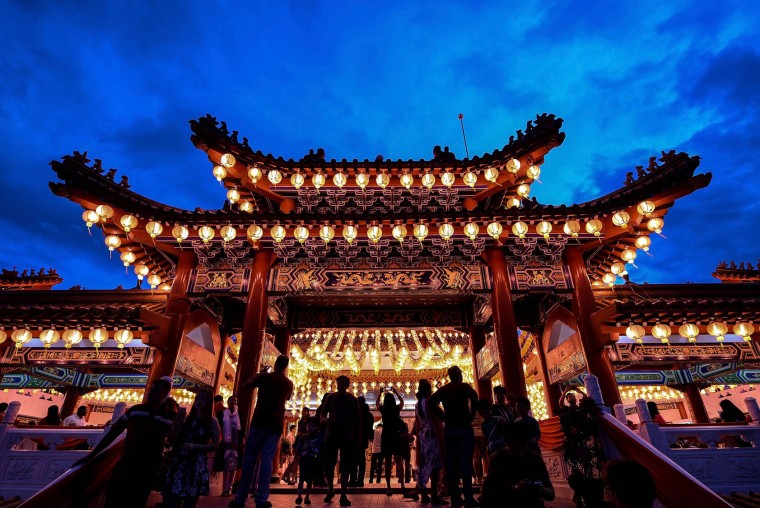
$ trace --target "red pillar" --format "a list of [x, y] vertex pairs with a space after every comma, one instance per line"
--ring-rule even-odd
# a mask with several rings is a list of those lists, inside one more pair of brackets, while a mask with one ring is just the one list
[[543, 381], [544, 394], [547, 400], [547, 405], [548, 413], [550, 417], [558, 415], [558, 401], [561, 395], [561, 388], [556, 384], [552, 385], [549, 379], [547, 366], [543, 347], [543, 330], [541, 330], [542, 333], [536, 335], [536, 341], [535, 345], [537, 353], [539, 367]]
[[291, 334], [289, 328], [285, 327], [280, 328], [275, 329], [274, 345], [282, 355], [289, 356], [289, 351]]
[[253, 389], [241, 389], [242, 384], [256, 374], [260, 360], [267, 317], [267, 302], [266, 285], [270, 264], [273, 256], [273, 252], [261, 250], [256, 253], [251, 268], [248, 299], [243, 324], [235, 384], [235, 392], [238, 397], [238, 406], [241, 423], [244, 432], [252, 416], [253, 402]]
[[156, 348], [153, 361], [148, 377], [147, 388], [156, 380], [166, 376], [173, 376], [183, 337], [186, 320], [190, 312], [190, 301], [187, 295], [187, 290], [193, 269], [197, 266], [198, 260], [193, 250], [186, 250], [180, 253], [174, 279], [167, 303], [165, 313], [170, 319], [170, 323], [161, 343], [161, 347]]
[[82, 391], [76, 387], [70, 387], [66, 389], [60, 409], [60, 418], [63, 419], [75, 413], [78, 408], [82, 395]]
[[517, 325], [509, 285], [506, 260], [501, 250], [497, 248], [489, 248], [486, 252], [487, 260], [491, 274], [493, 286], [491, 304], [495, 335], [499, 356], [499, 362], [502, 379], [507, 391], [517, 396], [527, 396]]
[[590, 281], [587, 273], [582, 251], [576, 248], [567, 248], [564, 252], [564, 261], [569, 270], [574, 287], [573, 291], [572, 308], [577, 324], [579, 333], [583, 347], [588, 371], [598, 378], [605, 405], [611, 407], [616, 404], [622, 403], [611, 362], [608, 355], [603, 346], [598, 333], [591, 321], [591, 315], [596, 309], [595, 299]]
[[481, 374], [478, 370], [477, 361], [477, 353], [485, 346], [485, 331], [483, 325], [472, 325], [470, 328], [470, 347], [473, 366], [473, 371], [476, 390], [480, 399], [485, 399], [491, 402], [493, 401], [492, 384], [490, 379], [481, 379]]
[[706, 385], [702, 385], [694, 383], [687, 384], [678, 386], [677, 388], [684, 393], [687, 404], [690, 409], [694, 423], [710, 423], [709, 417], [700, 392]]
[[222, 334], [220, 338], [221, 347], [216, 371], [216, 375], [213, 393], [215, 394], [219, 394], [219, 390], [224, 380], [224, 374], [226, 362], [226, 353], [227, 349], [230, 339], [226, 334]]

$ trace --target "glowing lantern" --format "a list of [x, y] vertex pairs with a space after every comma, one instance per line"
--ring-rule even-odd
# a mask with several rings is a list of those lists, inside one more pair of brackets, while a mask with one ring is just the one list
[[228, 173], [226, 169], [223, 166], [219, 165], [215, 165], [212, 171], [213, 176], [219, 181], [219, 182], [226, 177]]
[[480, 230], [479, 225], [474, 222], [468, 222], [464, 227], [464, 234], [472, 240], [476, 240], [479, 234]]
[[378, 173], [376, 177], [376, 182], [378, 186], [382, 188], [386, 188], [390, 181], [390, 176], [384, 171], [379, 173]]
[[133, 340], [133, 333], [128, 329], [118, 329], [114, 334], [114, 339], [117, 344], [117, 348], [122, 349]]
[[579, 221], [575, 220], [568, 220], [563, 227], [563, 231], [567, 234], [571, 235], [573, 237], [578, 237], [579, 232], [581, 227]]
[[369, 180], [370, 176], [366, 173], [364, 171], [360, 171], [360, 172], [356, 174], [355, 179], [356, 179], [356, 183], [361, 189], [365, 189], [369, 182]]
[[448, 172], [444, 172], [441, 176], [441, 183], [445, 186], [449, 188], [453, 187], [452, 186], [455, 182], [455, 176], [453, 173], [446, 171]]
[[230, 225], [223, 226], [220, 231], [220, 234], [225, 244], [230, 241], [235, 239], [237, 233], [235, 228]]
[[92, 225], [100, 220], [100, 216], [96, 212], [92, 210], [85, 210], [82, 215], [82, 218], [85, 222], [87, 227], [90, 228]]
[[620, 262], [616, 262], [611, 265], [610, 270], [612, 273], [621, 277], [628, 274], [627, 270], [624, 263]]
[[651, 245], [651, 239], [647, 236], [638, 236], [635, 241], [635, 244], [636, 248], [640, 249], [646, 252], [649, 250], [649, 246]]
[[130, 251], [124, 251], [120, 256], [120, 258], [123, 263], [126, 268], [136, 260], [136, 257], [134, 253]]
[[401, 174], [400, 181], [403, 186], [409, 190], [412, 185], [413, 185], [414, 179], [412, 175], [408, 171], [406, 169], [402, 175]]
[[498, 240], [503, 232], [503, 228], [501, 224], [497, 221], [492, 221], [494, 222], [489, 223], [487, 227], [487, 233], [495, 239]]
[[374, 243], [378, 243], [379, 240], [382, 236], [382, 231], [381, 226], [373, 225], [368, 228], [367, 233], [368, 238]]
[[109, 256], [111, 252], [112, 252], [121, 245], [121, 241], [118, 236], [114, 235], [109, 235], [104, 239], [105, 243], [108, 247], [109, 251]]
[[605, 272], [602, 277], [602, 282], [606, 285], [610, 287], [613, 287], [617, 279], [616, 275], [613, 273], [609, 272]]
[[138, 219], [132, 215], [126, 214], [120, 218], [120, 223], [125, 232], [127, 233], [138, 225]]
[[8, 334], [6, 333], [4, 329], [0, 329], [0, 344], [4, 343], [7, 338], [8, 338]]
[[621, 255], [621, 259], [627, 263], [632, 264], [635, 260], [637, 256], [635, 249], [627, 248], [622, 251]]
[[206, 244], [215, 237], [215, 232], [213, 228], [209, 226], [201, 226], [198, 231], [199, 236], [205, 245]]
[[284, 227], [280, 225], [276, 225], [271, 229], [270, 234], [276, 243], [280, 243], [286, 236], [286, 231]]
[[342, 235], [349, 244], [352, 244], [358, 235], [358, 231], [356, 227], [352, 225], [348, 224], [343, 227], [342, 231]]
[[477, 175], [473, 172], [468, 170], [463, 176], [463, 182], [467, 185], [472, 188], [477, 184]]
[[508, 171], [514, 174], [516, 174], [519, 170], [521, 166], [520, 160], [513, 158], [507, 162], [506, 167]]
[[685, 323], [679, 327], [678, 331], [681, 336], [687, 339], [692, 343], [696, 342], [696, 338], [699, 334], [699, 329], [695, 324], [689, 323]]
[[298, 225], [294, 230], [294, 237], [302, 244], [308, 239], [309, 235], [308, 228], [302, 225]]
[[318, 190], [326, 183], [326, 179], [325, 175], [320, 172], [318, 172], [312, 176], [312, 185]]
[[334, 237], [335, 231], [333, 227], [329, 225], [323, 225], [319, 231], [319, 237], [323, 240], [325, 244], [328, 244], [330, 240]]
[[247, 213], [251, 213], [254, 211], [254, 207], [252, 203], [249, 201], [241, 201], [239, 205], [239, 210]]
[[661, 235], [662, 229], [664, 226], [664, 220], [660, 218], [651, 218], [647, 223], [647, 228], [651, 231]]
[[280, 183], [282, 179], [282, 174], [279, 170], [275, 169], [272, 169], [268, 171], [267, 177], [271, 184], [276, 185]]
[[494, 181], [495, 183], [498, 178], [499, 172], [497, 168], [493, 167], [488, 167], [484, 172], [484, 178], [488, 181], [493, 183]]
[[627, 327], [625, 333], [627, 337], [641, 344], [643, 341], [642, 339], [645, 334], [645, 329], [639, 325], [632, 324]]
[[347, 183], [347, 176], [343, 173], [340, 171], [333, 176], [333, 183], [336, 187], [341, 188]]
[[526, 175], [530, 178], [534, 180], [538, 180], [540, 176], [541, 170], [540, 171], [540, 166], [536, 165], [531, 165], [526, 172]]
[[233, 187], [234, 188], [228, 190], [227, 193], [227, 198], [230, 203], [233, 204], [240, 200], [241, 196], [240, 192], [235, 188]]
[[434, 174], [430, 172], [426, 172], [422, 177], [421, 181], [424, 187], [430, 189], [434, 186], [435, 182], [435, 176]]
[[711, 335], [716, 337], [717, 341], [721, 343], [724, 341], [725, 335], [728, 331], [728, 326], [723, 322], [718, 321], [714, 321], [709, 323], [707, 327], [707, 332]]
[[586, 223], [585, 228], [587, 232], [592, 234], [598, 237], [600, 236], [603, 225], [601, 221], [597, 219], [591, 219]]
[[88, 338], [93, 345], [97, 349], [104, 343], [108, 340], [108, 331], [104, 328], [93, 328], [89, 333]]
[[255, 224], [250, 225], [247, 230], [247, 235], [250, 240], [254, 243], [258, 241], [263, 235], [263, 229], [259, 226]]
[[42, 343], [45, 348], [50, 348], [52, 344], [56, 343], [60, 338], [60, 333], [55, 330], [54, 328], [43, 330], [40, 334], [39, 339]]
[[236, 158], [232, 154], [228, 153], [224, 153], [226, 154], [223, 154], [220, 160], [221, 164], [222, 165], [227, 168], [230, 168], [234, 166], [236, 162]]
[[524, 221], [519, 221], [512, 225], [512, 230], [513, 234], [514, 234], [520, 238], [525, 238], [525, 236], [528, 232], [528, 226]]
[[668, 345], [669, 341], [668, 340], [672, 332], [670, 326], [661, 323], [657, 323], [656, 325], [652, 327], [652, 335], [663, 343]]
[[175, 226], [172, 230], [172, 236], [176, 239], [179, 244], [188, 237], [189, 233], [188, 229], [183, 226]]
[[159, 222], [151, 221], [146, 224], [145, 228], [147, 233], [149, 234], [151, 238], [155, 238], [163, 232], [163, 226]]
[[527, 198], [529, 196], [530, 192], [530, 186], [527, 184], [522, 184], [518, 186], [516, 190], [517, 194], [523, 198]]
[[256, 184], [263, 176], [263, 172], [255, 165], [248, 168], [248, 175], [253, 184]]
[[638, 212], [648, 218], [651, 217], [655, 209], [655, 205], [652, 201], [646, 200], [638, 204], [637, 208]]
[[402, 224], [398, 224], [394, 226], [392, 232], [392, 236], [402, 244], [404, 240], [407, 233], [406, 227]]
[[72, 345], [75, 345], [81, 342], [83, 338], [82, 332], [76, 329], [71, 329], [63, 331], [62, 338], [65, 344], [65, 348], [71, 348]]
[[147, 281], [151, 288], [152, 289], [154, 289], [160, 285], [162, 280], [160, 276], [156, 274], [152, 274], [147, 277]]
[[448, 223], [443, 223], [445, 224], [440, 225], [438, 230], [439, 234], [444, 241], [449, 241], [452, 236], [453, 236], [454, 232], [454, 228], [452, 224]]
[[513, 197], [508, 199], [505, 203], [505, 208], [509, 209], [512, 208], [519, 208], [522, 202], [518, 199]]
[[138, 280], [143, 280], [145, 276], [149, 274], [149, 268], [144, 264], [138, 264], [134, 266], [134, 271], [137, 276]]
[[550, 234], [553, 228], [552, 224], [547, 221], [541, 221], [536, 227], [537, 233], [542, 235], [546, 240], [549, 240]]
[[423, 223], [419, 223], [414, 226], [413, 231], [413, 235], [416, 237], [421, 244], [427, 236], [429, 232], [428, 226]]
[[16, 348], [20, 348], [32, 338], [32, 332], [27, 329], [19, 329], [12, 332], [11, 336], [11, 340], [15, 342]]
[[619, 211], [614, 214], [613, 215], [611, 220], [614, 225], [622, 228], [626, 228], [631, 216], [627, 212], [623, 211]]
[[107, 205], [100, 205], [96, 207], [95, 211], [102, 221], [104, 222], [114, 216], [114, 212], [113, 208]]
[[734, 334], [742, 336], [745, 341], [751, 341], [751, 336], [754, 332], [754, 327], [752, 323], [746, 322], [739, 322], [734, 325], [733, 330]]

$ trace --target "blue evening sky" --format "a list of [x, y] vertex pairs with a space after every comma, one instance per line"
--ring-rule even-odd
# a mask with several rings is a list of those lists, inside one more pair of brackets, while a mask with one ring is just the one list
[[464, 113], [471, 156], [499, 148], [536, 113], [551, 112], [565, 119], [566, 143], [550, 153], [542, 170], [543, 185], [532, 186], [538, 201], [557, 204], [587, 201], [621, 187], [627, 171], [669, 148], [702, 156], [701, 172], [713, 172], [712, 185], [679, 201], [666, 217], [665, 239], [653, 235], [652, 257], [640, 256], [632, 280], [651, 283], [712, 281], [710, 274], [720, 260], [753, 261], [758, 260], [760, 144], [760, 8], [756, 2], [475, 2], [367, 2], [75, 1], [4, 1], [0, 27], [5, 39], [0, 57], [0, 138], [2, 142], [0, 182], [0, 266], [23, 268], [56, 267], [65, 279], [61, 289], [78, 283], [89, 289], [134, 285], [117, 258], [110, 260], [100, 231], [90, 237], [80, 217], [82, 208], [52, 194], [46, 184], [55, 178], [48, 162], [78, 149], [127, 175], [134, 190], [156, 200], [187, 208], [220, 208], [225, 197], [204, 154], [191, 145], [188, 121], [211, 112], [266, 153], [299, 158], [311, 148], [324, 147], [328, 158], [430, 158], [433, 145], [449, 145], [459, 157], [464, 155], [457, 113]]

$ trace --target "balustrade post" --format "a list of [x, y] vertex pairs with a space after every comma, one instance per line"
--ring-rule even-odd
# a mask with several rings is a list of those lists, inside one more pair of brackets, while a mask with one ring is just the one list
[[621, 404], [615, 404], [613, 407], [614, 414], [617, 420], [623, 424], [627, 426], [627, 416], [625, 412], [624, 406]]
[[659, 428], [659, 425], [653, 422], [651, 415], [647, 406], [647, 401], [643, 399], [637, 399], [635, 402], [636, 408], [640, 421], [639, 429], [642, 438], [664, 453], [668, 453], [670, 448], [666, 438]]
[[610, 408], [604, 404], [604, 400], [601, 387], [597, 376], [590, 374], [584, 377], [584, 383], [588, 397], [592, 399], [600, 409], [606, 412], [610, 413]]
[[6, 451], [9, 447], [4, 445], [3, 442], [7, 431], [14, 423], [17, 417], [21, 404], [18, 400], [10, 402], [3, 419], [0, 423], [0, 445], [3, 445], [0, 449], [0, 454]]
[[760, 407], [757, 401], [754, 397], [745, 397], [745, 403], [752, 421], [750, 424], [756, 426], [760, 426]]

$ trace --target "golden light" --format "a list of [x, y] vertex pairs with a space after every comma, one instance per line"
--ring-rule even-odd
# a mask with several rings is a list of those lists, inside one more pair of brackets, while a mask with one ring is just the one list
[[282, 174], [279, 170], [275, 169], [272, 169], [268, 171], [267, 177], [271, 184], [275, 185], [279, 184], [282, 180]]
[[484, 172], [484, 177], [487, 181], [492, 182], [492, 183], [497, 181], [499, 174], [499, 172], [497, 168], [493, 167], [488, 167]]
[[468, 170], [463, 176], [463, 182], [467, 185], [472, 188], [477, 184], [477, 175], [473, 172]]
[[587, 232], [594, 235], [598, 237], [601, 235], [601, 231], [603, 227], [603, 225], [601, 221], [597, 219], [591, 219], [586, 223], [585, 228]]
[[383, 188], [383, 189], [387, 187], [390, 182], [390, 176], [384, 171], [381, 172], [376, 175], [376, 182], [379, 187]]
[[435, 176], [432, 172], [427, 172], [422, 176], [421, 181], [423, 186], [429, 189], [430, 189], [434, 186], [435, 182]]
[[127, 233], [138, 225], [138, 220], [134, 215], [124, 214], [120, 219], [120, 223], [125, 232]]
[[136, 260], [136, 257], [134, 253], [130, 251], [126, 251], [121, 253], [120, 258], [123, 263], [126, 268]]
[[514, 197], [507, 199], [505, 203], [505, 208], [509, 209], [512, 208], [519, 208], [521, 204], [520, 200]]
[[605, 272], [602, 277], [602, 282], [606, 285], [610, 287], [614, 286], [617, 279], [616, 275], [613, 273], [609, 272]]
[[300, 188], [304, 183], [305, 179], [303, 175], [299, 172], [298, 172], [291, 174], [290, 181], [291, 183], [295, 189], [300, 189]]
[[625, 264], [621, 262], [615, 262], [610, 266], [610, 271], [614, 274], [622, 277], [623, 276], [628, 274]]
[[449, 188], [453, 187], [452, 186], [455, 182], [455, 176], [453, 173], [446, 171], [441, 176], [441, 183], [445, 186]]
[[243, 212], [250, 213], [254, 212], [254, 207], [252, 202], [248, 201], [241, 201], [239, 205], [239, 210]]
[[114, 216], [114, 212], [113, 208], [107, 205], [100, 205], [96, 207], [95, 211], [102, 221], [104, 222]]
[[537, 233], [543, 236], [547, 240], [549, 240], [550, 234], [553, 228], [551, 223], [547, 221], [541, 221], [536, 227]]
[[133, 340], [133, 333], [128, 329], [118, 329], [114, 334], [114, 339], [117, 344], [117, 348], [122, 349]]
[[335, 231], [333, 227], [329, 225], [324, 225], [320, 227], [319, 234], [320, 238], [324, 241], [325, 244], [328, 244], [330, 240], [334, 237]]
[[408, 172], [408, 170], [405, 170], [403, 174], [400, 177], [400, 182], [408, 191], [413, 184], [414, 180], [414, 179], [411, 173]]
[[689, 323], [685, 323], [679, 327], [678, 331], [681, 336], [687, 339], [692, 343], [696, 342], [696, 338], [699, 334], [699, 329], [695, 324]]
[[112, 252], [121, 245], [121, 241], [119, 237], [115, 235], [106, 236], [104, 241], [107, 246], [109, 250], [109, 253]]
[[318, 190], [322, 187], [323, 187], [326, 182], [326, 178], [324, 174], [320, 172], [316, 172], [312, 177], [312, 185]]
[[188, 237], [189, 233], [188, 229], [183, 226], [175, 226], [172, 230], [172, 236], [176, 239], [179, 244]]
[[619, 211], [614, 214], [613, 215], [611, 220], [614, 225], [622, 228], [626, 228], [630, 220], [630, 216], [627, 212], [623, 211]]
[[633, 264], [637, 256], [636, 251], [633, 249], [629, 248], [625, 248], [621, 253], [621, 259], [627, 263], [629, 264]]
[[72, 345], [75, 345], [81, 342], [83, 338], [82, 332], [76, 329], [71, 329], [63, 331], [62, 338], [65, 344], [65, 348], [71, 348]]
[[226, 244], [230, 241], [234, 240], [237, 234], [236, 228], [235, 228], [230, 225], [223, 226], [220, 231], [220, 234], [224, 243]]
[[15, 344], [16, 348], [20, 348], [27, 342], [32, 339], [32, 332], [28, 329], [19, 329], [11, 332], [11, 339]]
[[487, 233], [495, 239], [498, 240], [503, 232], [503, 227], [498, 221], [494, 221], [489, 223], [487, 227]]
[[529, 230], [526, 223], [522, 221], [519, 221], [512, 225], [512, 230], [513, 234], [514, 234], [520, 238], [525, 238], [525, 237]]
[[661, 235], [662, 229], [664, 226], [664, 220], [660, 218], [651, 218], [647, 223], [647, 228], [651, 231]]
[[445, 241], [449, 241], [452, 236], [453, 236], [454, 232], [454, 226], [449, 223], [444, 223], [439, 226], [438, 232], [440, 237]]
[[571, 235], [573, 237], [578, 237], [581, 226], [579, 220], [568, 220], [563, 227], [563, 231], [567, 234]]
[[90, 228], [94, 224], [100, 220], [100, 216], [93, 210], [85, 210], [82, 215], [82, 220], [85, 221], [87, 227]]
[[713, 321], [708, 324], [707, 328], [707, 332], [711, 335], [715, 337], [718, 342], [723, 343], [725, 336], [728, 331], [728, 327], [726, 323], [719, 321]]
[[255, 224], [253, 224], [247, 228], [247, 237], [254, 243], [258, 241], [258, 240], [262, 238], [264, 232], [262, 228]]
[[655, 210], [655, 205], [652, 201], [646, 200], [638, 204], [637, 208], [638, 212], [648, 218], [652, 216], [652, 214]]
[[641, 325], [632, 324], [627, 327], [625, 332], [626, 336], [632, 340], [635, 340], [638, 344], [644, 343], [642, 339], [645, 334], [645, 330]]
[[157, 287], [161, 284], [162, 280], [160, 276], [156, 274], [152, 274], [147, 277], [147, 281], [151, 288], [151, 289], [155, 289]]
[[429, 233], [429, 229], [427, 225], [423, 223], [419, 223], [414, 226], [413, 231], [413, 235], [417, 238], [420, 243], [422, 243]]
[[367, 233], [368, 238], [374, 243], [378, 243], [378, 242], [382, 236], [382, 230], [380, 226], [376, 225], [373, 225], [368, 228]]
[[236, 163], [236, 159], [233, 155], [229, 153], [224, 153], [226, 154], [223, 154], [220, 160], [222, 166], [229, 168], [233, 167]]
[[7, 338], [8, 338], [8, 334], [6, 333], [4, 329], [0, 329], [0, 344], [4, 343]]
[[308, 239], [309, 235], [309, 229], [302, 225], [298, 225], [294, 230], [294, 237], [302, 244]]
[[519, 170], [521, 166], [520, 160], [513, 158], [508, 161], [507, 162], [506, 167], [508, 171], [514, 174], [516, 174]]
[[149, 272], [149, 268], [144, 264], [138, 264], [134, 266], [134, 271], [137, 276], [138, 280], [143, 280], [143, 279]]
[[663, 343], [668, 344], [670, 340], [668, 340], [672, 333], [670, 326], [661, 323], [657, 323], [656, 325], [652, 327], [652, 335]]
[[89, 333], [88, 338], [93, 345], [97, 349], [104, 343], [108, 340], [108, 331], [104, 328], [93, 328]]
[[163, 232], [163, 227], [161, 223], [155, 221], [151, 221], [146, 224], [145, 228], [147, 233], [149, 234], [151, 238], [155, 238]]
[[526, 175], [530, 178], [534, 180], [538, 180], [540, 176], [541, 170], [540, 171], [540, 166], [536, 165], [531, 165], [526, 172]]
[[734, 325], [733, 330], [734, 334], [741, 336], [746, 341], [751, 341], [751, 336], [754, 332], [754, 327], [752, 323], [746, 322], [739, 322]]
[[200, 237], [204, 244], [206, 244], [215, 237], [215, 232], [213, 228], [209, 226], [203, 226], [198, 229], [199, 238]]
[[464, 227], [464, 234], [472, 240], [476, 240], [479, 234], [480, 230], [479, 225], [474, 222], [468, 222]]
[[333, 183], [336, 187], [341, 188], [347, 183], [347, 176], [341, 171], [338, 172], [333, 175]]
[[220, 182], [226, 177], [228, 173], [226, 169], [221, 165], [215, 165], [212, 171], [213, 176]]
[[352, 225], [348, 224], [343, 227], [342, 231], [342, 235], [346, 241], [351, 245], [358, 235], [358, 231], [356, 227]]
[[649, 250], [649, 246], [651, 245], [651, 239], [647, 236], [638, 236], [635, 240], [635, 244], [636, 248], [640, 249], [646, 252]]
[[361, 189], [365, 189], [369, 182], [370, 176], [362, 170], [358, 173], [355, 176], [356, 183]]
[[240, 192], [236, 189], [238, 188], [233, 187], [233, 188], [228, 190], [226, 195], [228, 200], [231, 204], [235, 204], [236, 202], [240, 200], [241, 196]]
[[523, 198], [527, 198], [530, 194], [530, 185], [526, 184], [522, 184], [517, 187], [516, 192], [517, 194]]
[[254, 165], [248, 168], [248, 175], [250, 180], [255, 184], [263, 177], [263, 172], [255, 165]]
[[393, 227], [392, 234], [393, 237], [400, 242], [403, 243], [404, 240], [407, 233], [407, 228], [402, 224], [398, 224]]
[[44, 348], [50, 348], [52, 344], [56, 343], [60, 338], [60, 333], [52, 328], [51, 329], [47, 329], [40, 332], [39, 340], [43, 343]]

